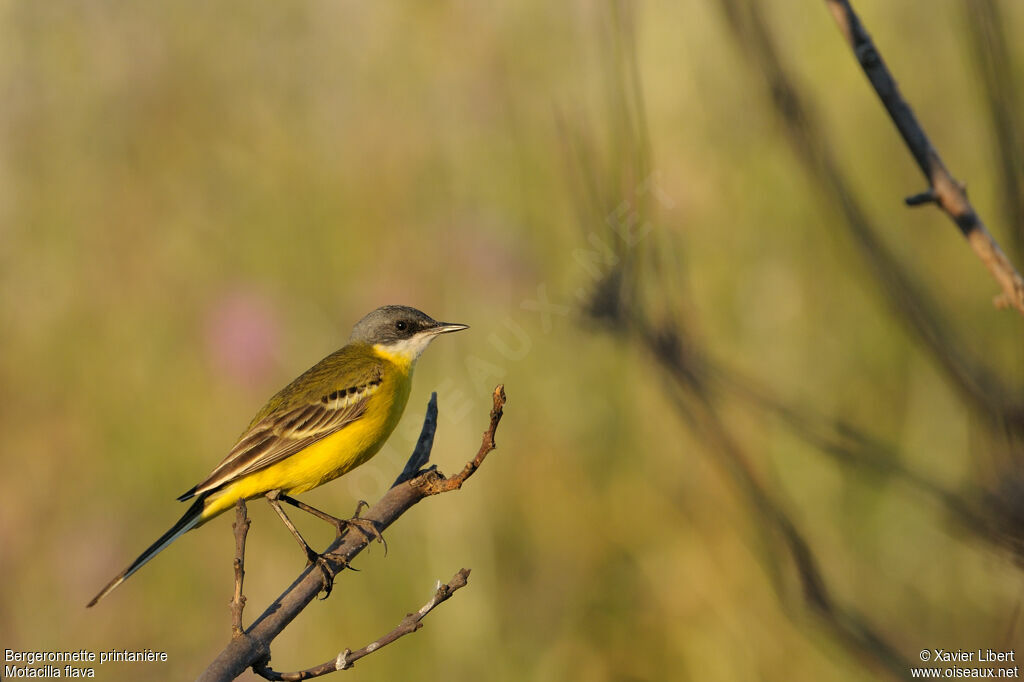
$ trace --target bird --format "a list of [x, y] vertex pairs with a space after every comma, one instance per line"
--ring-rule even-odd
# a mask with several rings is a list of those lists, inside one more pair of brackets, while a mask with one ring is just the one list
[[269, 399], [250, 422], [226, 457], [207, 477], [177, 498], [181, 501], [193, 501], [180, 519], [110, 582], [86, 605], [92, 607], [178, 538], [236, 505], [238, 501], [265, 497], [300, 544], [310, 563], [320, 563], [326, 592], [333, 578], [322, 559], [302, 538], [280, 506], [282, 500], [334, 524], [340, 534], [343, 527], [359, 520], [340, 520], [291, 497], [343, 476], [376, 455], [398, 424], [410, 395], [413, 372], [418, 358], [438, 335], [468, 329], [468, 325], [437, 321], [411, 306], [387, 305], [370, 312], [356, 323], [346, 344], [311, 367]]

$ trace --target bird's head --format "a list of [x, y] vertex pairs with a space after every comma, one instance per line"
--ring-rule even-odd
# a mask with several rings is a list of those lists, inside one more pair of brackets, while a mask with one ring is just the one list
[[422, 312], [412, 307], [396, 305], [387, 305], [374, 310], [361, 319], [353, 328], [349, 343], [364, 343], [373, 346], [379, 351], [398, 357], [408, 362], [414, 362], [435, 337], [441, 334], [466, 329], [469, 325], [439, 322]]

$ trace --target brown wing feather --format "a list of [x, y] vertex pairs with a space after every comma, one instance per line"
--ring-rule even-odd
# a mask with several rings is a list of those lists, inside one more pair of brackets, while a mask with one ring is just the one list
[[206, 479], [189, 492], [189, 496], [214, 490], [242, 477], [270, 466], [300, 451], [357, 420], [364, 414], [370, 396], [378, 390], [382, 379], [380, 367], [362, 376], [359, 385], [344, 386], [320, 396], [311, 397], [289, 409], [274, 411], [251, 425], [226, 457]]

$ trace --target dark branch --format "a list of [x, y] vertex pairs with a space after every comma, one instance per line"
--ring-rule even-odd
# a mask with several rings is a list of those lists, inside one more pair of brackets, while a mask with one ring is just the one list
[[929, 189], [914, 195], [907, 197], [905, 200], [906, 205], [912, 207], [924, 205], [931, 203], [936, 203], [938, 199], [933, 189], [929, 188]]
[[391, 486], [394, 487], [414, 477], [427, 465], [433, 445], [437, 424], [437, 392], [432, 392], [431, 397], [428, 403], [427, 410], [421, 432], [413, 452], [402, 471]]
[[[318, 567], [308, 567], [264, 612], [241, 636], [234, 638], [198, 679], [209, 682], [232, 680], [249, 667], [269, 659], [271, 642], [322, 590], [322, 577]], [[477, 469], [485, 454], [495, 447], [494, 438], [505, 402], [504, 387], [499, 385], [494, 392], [489, 425], [479, 452], [460, 474], [452, 479], [459, 483], [449, 485], [449, 480], [434, 467], [419, 472], [412, 478], [396, 485], [387, 491], [381, 499], [362, 515], [362, 519], [372, 522], [379, 531], [385, 530], [403, 514], [426, 497], [457, 488]], [[347, 532], [332, 543], [324, 553], [324, 557], [335, 573], [341, 572], [373, 539], [362, 533]], [[420, 457], [421, 453], [414, 451], [413, 457]], [[431, 427], [425, 422], [424, 432]]]
[[433, 597], [416, 612], [407, 614], [397, 627], [382, 637], [355, 651], [346, 648], [333, 659], [303, 671], [287, 673], [279, 673], [268, 667], [269, 659], [253, 667], [254, 672], [268, 680], [290, 682], [310, 679], [338, 671], [351, 669], [356, 661], [382, 648], [403, 636], [413, 633], [422, 627], [422, 620], [437, 606], [447, 600], [459, 589], [466, 586], [470, 569], [460, 569], [447, 584], [443, 585], [439, 582]]
[[1024, 280], [1003, 252], [971, 205], [961, 184], [955, 180], [946, 167], [901, 93], [891, 73], [848, 0], [826, 0], [842, 33], [851, 47], [857, 59], [934, 192], [935, 201], [957, 225], [975, 252], [1002, 288], [1002, 293], [998, 300], [1001, 305], [1011, 305], [1024, 315]]

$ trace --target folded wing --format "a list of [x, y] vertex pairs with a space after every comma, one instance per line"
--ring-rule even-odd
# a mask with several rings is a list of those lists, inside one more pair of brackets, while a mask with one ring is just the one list
[[380, 387], [382, 380], [382, 368], [375, 364], [361, 372], [358, 377], [347, 377], [350, 381], [338, 380], [330, 390], [301, 396], [287, 395], [287, 387], [279, 400], [280, 406], [254, 421], [225, 458], [206, 479], [177, 499], [182, 500], [213, 491], [251, 473], [264, 469], [335, 433], [363, 416], [369, 399]]

